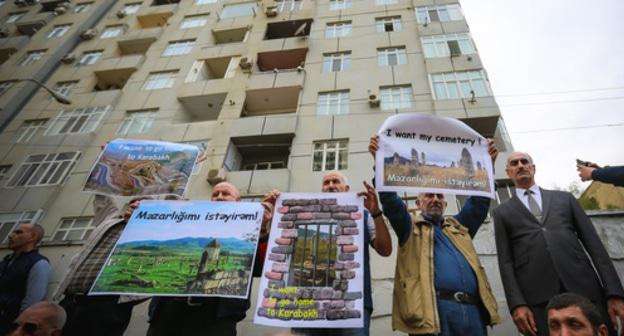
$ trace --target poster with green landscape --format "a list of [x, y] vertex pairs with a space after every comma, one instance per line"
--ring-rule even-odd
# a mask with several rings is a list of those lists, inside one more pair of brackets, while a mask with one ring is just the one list
[[232, 202], [184, 201], [144, 201], [134, 212], [132, 217], [100, 273], [90, 293], [92, 295], [128, 294], [170, 296], [204, 296], [246, 298], [249, 291], [260, 225], [262, 220], [263, 208], [259, 203]]

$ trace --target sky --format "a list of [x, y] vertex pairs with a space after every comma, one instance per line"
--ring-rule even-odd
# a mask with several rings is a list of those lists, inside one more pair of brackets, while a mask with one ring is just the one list
[[575, 158], [596, 162], [600, 165], [624, 165], [624, 42], [624, 0], [583, 1], [579, 0], [537, 0], [515, 1], [487, 0], [460, 0], [462, 7], [500, 109], [515, 150], [531, 153], [536, 165], [536, 182], [544, 188], [565, 187], [575, 182], [584, 188], [589, 183], [581, 183], [575, 168]]

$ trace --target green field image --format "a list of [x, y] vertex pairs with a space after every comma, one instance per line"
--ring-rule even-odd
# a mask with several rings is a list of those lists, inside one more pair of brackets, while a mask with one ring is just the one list
[[[93, 289], [97, 292], [106, 292], [184, 294], [209, 294], [204, 288], [200, 289], [197, 285], [201, 266], [201, 276], [204, 280], [211, 275], [224, 271], [240, 271], [234, 273], [248, 274], [251, 270], [251, 266], [256, 242], [233, 238], [218, 238], [219, 245], [217, 249], [207, 247], [214, 244], [214, 238], [182, 238], [168, 241], [147, 241], [131, 242], [118, 245], [111, 256]], [[202, 258], [207, 254], [206, 250], [210, 252], [214, 260]]]
[[337, 255], [336, 236], [330, 233], [330, 225], [321, 225], [319, 230], [316, 226], [312, 225], [309, 228], [299, 227], [298, 236], [296, 240], [291, 270], [292, 273], [289, 285], [294, 286], [312, 287], [323, 286], [331, 286], [336, 277], [336, 272], [334, 269], [334, 265]]

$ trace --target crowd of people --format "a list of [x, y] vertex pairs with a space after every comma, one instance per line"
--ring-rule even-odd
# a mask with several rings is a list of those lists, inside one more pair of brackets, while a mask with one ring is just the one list
[[[624, 291], [612, 262], [588, 217], [571, 193], [542, 189], [535, 182], [536, 166], [528, 153], [514, 152], [507, 157], [506, 172], [515, 187], [515, 195], [492, 211], [500, 272], [509, 311], [518, 331], [524, 335], [616, 335], [619, 319], [624, 318]], [[398, 240], [392, 307], [392, 328], [413, 335], [487, 335], [487, 327], [500, 323], [497, 301], [472, 241], [488, 214], [490, 198], [470, 196], [456, 215], [445, 216], [447, 201], [442, 193], [420, 193], [417, 199], [419, 214], [412, 214], [396, 192], [376, 192], [371, 183], [364, 181], [360, 195], [365, 205], [363, 262], [364, 276], [364, 327], [355, 329], [293, 328], [290, 333], [300, 335], [368, 335], [371, 315], [374, 307], [372, 299], [369, 246], [384, 258], [391, 255], [393, 248], [387, 223], [391, 226]], [[38, 224], [19, 224], [8, 237], [9, 247], [13, 252], [0, 262], [0, 335], [124, 335], [135, 306], [149, 299], [145, 297], [110, 295], [89, 296], [89, 291], [134, 211], [145, 197], [132, 199], [122, 210], [108, 197], [97, 194], [94, 198], [94, 229], [80, 252], [75, 256], [52, 298], [55, 303], [44, 301], [51, 267], [47, 258], [38, 252], [37, 245], [45, 234]], [[250, 308], [250, 299], [152, 297], [149, 307], [149, 336], [184, 335], [236, 335], [236, 327]], [[265, 208], [254, 273], [261, 273], [273, 211], [281, 191], [273, 190], [266, 194], [262, 204]], [[599, 167], [592, 163], [577, 166], [582, 180], [600, 180], [620, 186], [624, 185], [623, 167]], [[352, 191], [347, 178], [342, 172], [332, 171], [323, 175], [320, 191], [329, 193]], [[240, 192], [232, 183], [222, 182], [214, 186], [209, 200], [236, 202], [241, 200]], [[373, 135], [368, 148], [374, 159], [379, 147], [379, 138]], [[493, 164], [498, 154], [494, 142], [489, 140], [488, 152]]]

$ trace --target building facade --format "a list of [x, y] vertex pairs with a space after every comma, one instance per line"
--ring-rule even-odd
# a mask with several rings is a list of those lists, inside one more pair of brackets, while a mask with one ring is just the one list
[[[485, 136], [495, 138], [501, 152], [510, 151], [511, 144], [469, 28], [457, 0], [286, 0], [282, 1], [198, 0], [99, 0], [51, 4], [46, 0], [23, 7], [19, 1], [0, 0], [3, 28], [16, 26], [0, 42], [0, 106], [6, 115], [0, 138], [0, 242], [5, 254], [7, 233], [19, 222], [39, 222], [47, 230], [42, 252], [50, 258], [54, 271], [50, 289], [54, 289], [73, 256], [91, 231], [92, 195], [80, 191], [103, 145], [115, 138], [150, 139], [194, 144], [204, 149], [207, 157], [194, 173], [186, 196], [191, 199], [207, 199], [215, 183], [225, 180], [238, 186], [246, 200], [254, 201], [272, 189], [297, 192], [319, 192], [324, 170], [343, 170], [350, 179], [353, 190], [359, 190], [361, 181], [371, 179], [373, 162], [367, 150], [369, 139], [389, 115], [408, 112], [431, 113], [460, 119]], [[375, 255], [372, 260], [375, 308], [372, 330], [374, 335], [389, 334], [394, 263]], [[492, 225], [486, 222], [478, 240], [506, 322], [503, 328], [510, 328], [495, 260]], [[58, 104], [44, 91], [14, 80], [33, 77], [72, 99], [69, 106]], [[45, 16], [45, 24], [25, 36], [20, 24], [30, 16], [41, 17], [49, 6], [55, 12], [62, 5], [64, 12]], [[147, 324], [143, 307], [133, 317], [129, 335], [143, 334]], [[247, 320], [240, 324], [241, 335], [253, 335], [266, 331]], [[497, 162], [497, 177], [504, 178], [504, 152]], [[500, 198], [509, 197], [507, 183], [501, 180]], [[413, 195], [403, 195], [413, 208]], [[452, 203], [449, 213], [459, 208]]]

